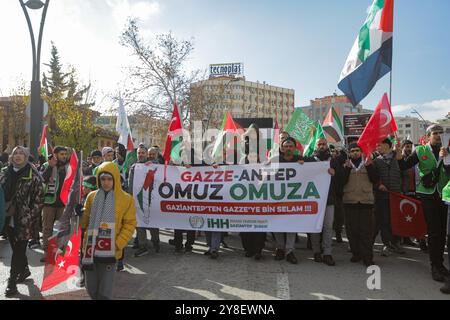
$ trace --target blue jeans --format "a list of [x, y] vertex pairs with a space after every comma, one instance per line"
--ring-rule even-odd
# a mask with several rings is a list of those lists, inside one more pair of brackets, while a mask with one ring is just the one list
[[389, 199], [382, 199], [378, 198], [375, 202], [375, 208], [376, 228], [374, 234], [374, 240], [381, 230], [381, 238], [384, 245], [388, 245], [389, 243], [393, 242], [393, 238], [391, 225], [391, 221], [390, 204]]

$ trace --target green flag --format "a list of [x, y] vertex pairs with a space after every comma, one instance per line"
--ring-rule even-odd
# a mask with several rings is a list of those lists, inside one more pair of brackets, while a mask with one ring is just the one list
[[290, 136], [300, 142], [303, 146], [307, 145], [314, 135], [314, 131], [316, 126], [316, 122], [312, 120], [299, 108], [297, 108], [294, 113], [286, 128], [286, 132], [288, 132]]
[[311, 157], [314, 153], [316, 144], [319, 139], [326, 139], [323, 129], [319, 122], [316, 122], [315, 125], [314, 130], [314, 134], [310, 140], [305, 146], [304, 154], [302, 154], [306, 157]]
[[123, 167], [123, 172], [126, 173], [133, 164], [137, 162], [137, 149], [134, 149], [134, 150], [127, 153], [125, 161]]

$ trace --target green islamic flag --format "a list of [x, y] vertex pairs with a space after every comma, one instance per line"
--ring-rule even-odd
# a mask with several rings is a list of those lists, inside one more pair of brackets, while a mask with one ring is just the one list
[[310, 140], [307, 145], [305, 145], [304, 155], [305, 157], [309, 157], [313, 155], [314, 153], [316, 144], [319, 139], [326, 139], [323, 129], [319, 122], [316, 122], [314, 129], [314, 134]]
[[294, 113], [286, 128], [286, 132], [292, 137], [298, 141], [304, 146], [310, 142], [314, 135], [316, 126], [316, 122], [312, 120], [299, 108], [297, 108]]

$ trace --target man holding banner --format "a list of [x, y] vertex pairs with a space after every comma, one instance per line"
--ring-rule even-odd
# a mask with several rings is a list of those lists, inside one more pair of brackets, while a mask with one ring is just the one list
[[[329, 173], [332, 177], [331, 179], [327, 201], [326, 211], [325, 212], [322, 232], [322, 249], [320, 243], [321, 235], [319, 232], [311, 235], [312, 248], [314, 253], [314, 261], [318, 262], [322, 262], [330, 266], [335, 266], [335, 262], [332, 256], [332, 240], [334, 216], [334, 207], [336, 195], [335, 188], [335, 178], [334, 178], [338, 165], [337, 159], [331, 157], [331, 153], [326, 139], [322, 138], [317, 141], [314, 155], [311, 157], [303, 159], [307, 162], [329, 161], [331, 168], [329, 169]], [[323, 249], [323, 258], [320, 250]]]
[[[298, 261], [294, 253], [295, 245], [295, 241], [296, 233], [284, 233], [276, 232], [275, 236], [277, 247], [275, 256], [275, 260], [282, 260], [286, 257], [287, 261], [293, 264], [297, 264]], [[292, 137], [288, 137], [282, 142], [281, 147], [283, 151], [283, 154], [281, 154], [277, 157], [279, 163], [293, 163], [298, 162], [302, 164], [303, 160], [299, 156], [294, 154], [296, 142]]]

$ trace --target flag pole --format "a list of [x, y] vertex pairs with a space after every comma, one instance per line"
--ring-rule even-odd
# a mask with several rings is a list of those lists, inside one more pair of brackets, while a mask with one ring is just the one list
[[[79, 173], [80, 177], [82, 173], [83, 159], [83, 150], [81, 150], [80, 153], [80, 161], [79, 166], [80, 164], [80, 171]], [[78, 237], [79, 228], [79, 224], [80, 218], [77, 214], [76, 223], [76, 234]], [[81, 186], [83, 182], [81, 178], [80, 180], [80, 184], [79, 188]], [[80, 197], [82, 197], [82, 194], [80, 194]], [[79, 202], [80, 202], [79, 198], [78, 201]], [[81, 191], [81, 188], [80, 189]]]

